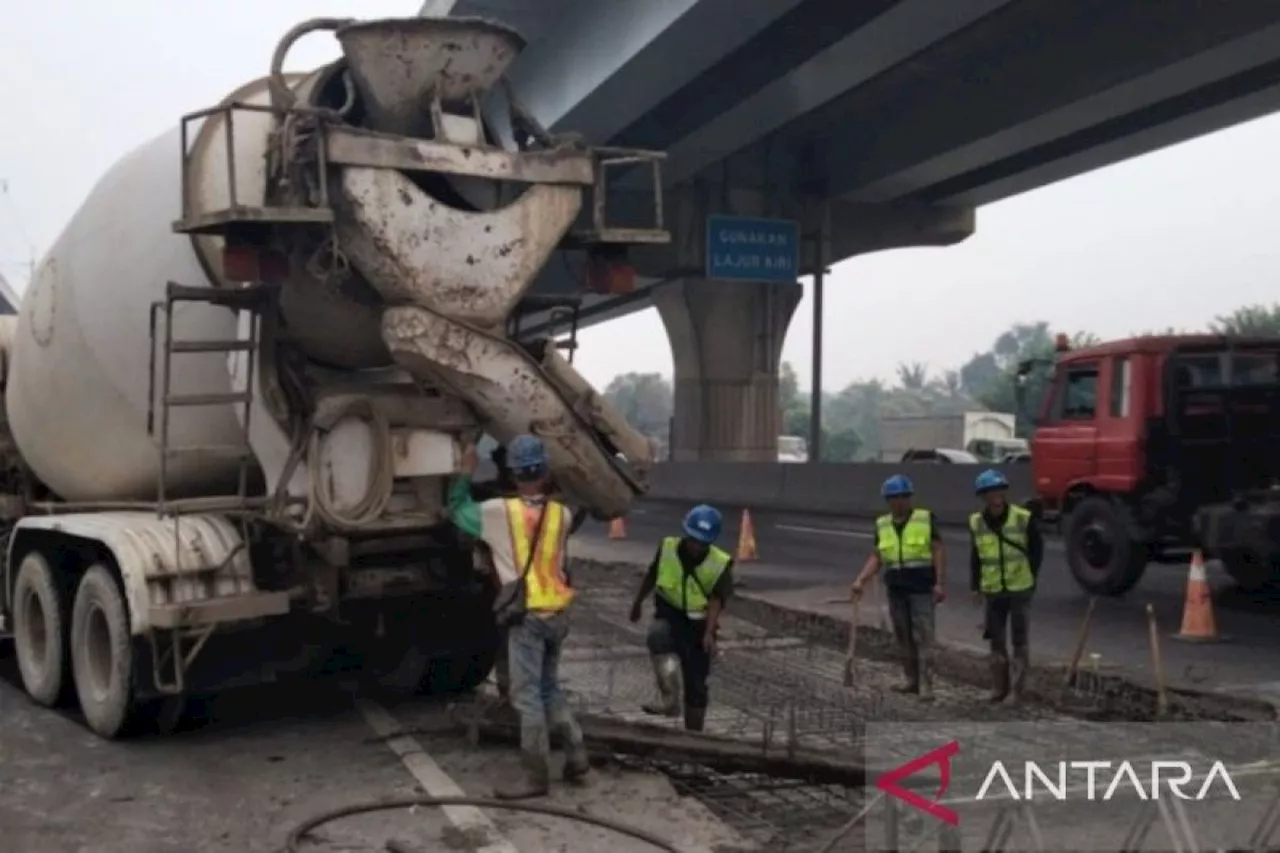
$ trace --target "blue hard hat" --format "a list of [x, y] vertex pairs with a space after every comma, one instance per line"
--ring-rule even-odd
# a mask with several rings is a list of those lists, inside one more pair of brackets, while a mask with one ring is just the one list
[[883, 483], [881, 491], [882, 497], [886, 498], [903, 497], [910, 497], [914, 492], [913, 484], [908, 477], [898, 474], [890, 477]]
[[507, 445], [507, 463], [511, 470], [517, 474], [532, 475], [536, 476], [545, 471], [549, 464], [549, 459], [546, 448], [543, 442], [535, 436], [524, 434], [516, 437]]
[[708, 545], [714, 543], [721, 533], [722, 525], [722, 515], [718, 510], [711, 506], [703, 504], [695, 507], [686, 514], [683, 523], [683, 531], [689, 537]]
[[1009, 485], [1005, 476], [1000, 472], [994, 469], [989, 469], [979, 474], [975, 482], [975, 492], [980, 495], [990, 491], [1002, 489], [1007, 489]]

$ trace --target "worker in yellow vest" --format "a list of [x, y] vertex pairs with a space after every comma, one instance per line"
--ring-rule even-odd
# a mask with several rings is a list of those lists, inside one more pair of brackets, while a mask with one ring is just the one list
[[[496, 477], [488, 481], [471, 483], [470, 492], [473, 501], [479, 503], [496, 498], [510, 498], [518, 495], [517, 484], [507, 463], [507, 448], [499, 444], [489, 455], [496, 471]], [[495, 660], [494, 673], [500, 704], [507, 705], [510, 701], [510, 669], [507, 651], [508, 644], [506, 630], [500, 630], [498, 652]], [[492, 578], [496, 585], [501, 586], [488, 546], [465, 535], [463, 539], [472, 542], [475, 569]], [[569, 530], [570, 534], [576, 533], [586, 519], [588, 513], [585, 508], [575, 509]], [[551, 492], [552, 497], [558, 497], [558, 491], [553, 482]]]
[[891, 512], [876, 519], [876, 544], [850, 590], [855, 600], [860, 597], [867, 582], [883, 570], [892, 624], [903, 662], [906, 682], [891, 689], [896, 692], [917, 694], [925, 702], [933, 699], [933, 658], [936, 633], [935, 617], [937, 605], [945, 600], [945, 554], [940, 533], [931, 512], [912, 507], [913, 485], [907, 477], [895, 474], [884, 482], [881, 491]]
[[522, 435], [509, 442], [507, 456], [518, 493], [512, 497], [497, 497], [478, 503], [472, 499], [470, 479], [478, 463], [474, 446], [464, 449], [459, 475], [450, 486], [448, 502], [452, 522], [464, 533], [485, 543], [502, 587], [495, 606], [496, 617], [507, 632], [511, 701], [520, 719], [523, 775], [516, 783], [496, 788], [495, 795], [503, 799], [524, 799], [548, 794], [550, 783], [550, 730], [559, 730], [566, 752], [564, 778], [572, 783], [584, 781], [590, 769], [583, 734], [570, 709], [558, 673], [563, 646], [569, 632], [568, 611], [574, 596], [566, 566], [566, 542], [572, 523], [569, 508], [549, 494], [552, 487], [548, 453], [542, 441], [531, 435]]
[[[998, 471], [986, 470], [975, 481], [975, 493], [983, 500], [984, 508], [969, 517], [971, 537], [970, 587], [985, 603], [984, 636], [989, 642], [993, 687], [990, 699], [994, 703], [1009, 699], [1016, 703], [1022, 697], [1029, 660], [1029, 610], [1043, 556], [1043, 539], [1036, 520], [1027, 509], [1007, 503], [1008, 480]], [[1012, 666], [1009, 655], [1006, 634], [1011, 635], [1013, 651]]]
[[681, 682], [683, 682], [683, 715], [686, 730], [703, 731], [709, 699], [708, 680], [715, 651], [719, 620], [732, 591], [732, 557], [714, 544], [722, 530], [722, 513], [709, 505], [700, 505], [690, 510], [683, 520], [683, 537], [667, 537], [662, 541], [643, 579], [631, 609], [630, 618], [633, 623], [640, 620], [644, 600], [656, 589], [654, 618], [647, 639], [660, 699], [641, 707], [648, 714], [676, 717], [681, 712]]

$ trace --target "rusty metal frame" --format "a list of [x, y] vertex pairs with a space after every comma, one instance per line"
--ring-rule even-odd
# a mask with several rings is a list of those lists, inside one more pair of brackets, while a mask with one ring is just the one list
[[594, 164], [590, 154], [569, 149], [552, 151], [511, 152], [498, 148], [395, 136], [348, 127], [330, 126], [324, 131], [328, 162], [337, 165], [392, 169], [411, 172], [420, 171], [529, 183], [591, 186], [596, 181]]
[[[178, 696], [186, 690], [186, 673], [220, 625], [288, 614], [290, 607], [289, 592], [258, 592], [253, 593], [168, 605], [154, 605], [149, 608], [150, 629], [146, 635], [151, 652], [153, 685], [159, 693]], [[184, 650], [184, 643], [187, 639], [192, 641]]]
[[[217, 234], [236, 224], [327, 224], [333, 221], [328, 191], [326, 142], [323, 134], [318, 134], [319, 140], [315, 168], [320, 197], [318, 207], [292, 206], [252, 206], [239, 204], [235, 156], [235, 112], [240, 111], [272, 114], [284, 121], [305, 117], [319, 118], [328, 114], [325, 110], [307, 107], [282, 107], [236, 101], [182, 115], [180, 122], [181, 180], [181, 218], [171, 223], [174, 232], [192, 234]], [[192, 153], [190, 123], [220, 116], [225, 116], [222, 127], [226, 148], [227, 190], [227, 208], [196, 214], [191, 210], [191, 169]]]
[[[595, 165], [595, 177], [592, 187], [592, 213], [590, 231], [574, 235], [575, 241], [586, 245], [604, 243], [623, 245], [643, 244], [658, 245], [671, 243], [670, 233], [665, 226], [662, 164], [667, 156], [665, 152], [642, 149], [607, 147], [598, 147], [591, 150]], [[653, 202], [652, 226], [648, 227], [615, 227], [609, 224], [607, 204], [611, 170], [648, 166]]]

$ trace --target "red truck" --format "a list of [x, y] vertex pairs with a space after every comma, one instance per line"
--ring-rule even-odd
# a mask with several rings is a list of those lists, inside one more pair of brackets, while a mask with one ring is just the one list
[[1196, 336], [1141, 336], [1072, 350], [1060, 335], [1055, 359], [1023, 362], [1018, 373], [1024, 389], [1030, 389], [1038, 366], [1052, 364], [1031, 446], [1034, 499], [1031, 506], [1049, 522], [1059, 522], [1071, 571], [1081, 587], [1094, 594], [1118, 596], [1136, 586], [1149, 562], [1185, 564], [1192, 549], [1200, 548], [1206, 559], [1219, 558], [1235, 582], [1250, 591], [1269, 587], [1280, 568], [1280, 338]]

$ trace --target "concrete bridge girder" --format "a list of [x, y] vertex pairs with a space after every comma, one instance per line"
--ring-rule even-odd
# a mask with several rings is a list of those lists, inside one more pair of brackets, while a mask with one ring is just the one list
[[904, 0], [749, 97], [727, 107], [693, 133], [668, 147], [670, 167], [666, 177], [671, 184], [684, 181], [783, 127], [790, 122], [875, 78], [928, 46], [947, 37], [1007, 5], [1011, 0], [951, 0], [945, 4], [932, 0]]
[[[549, 129], [574, 131], [595, 142], [605, 142], [657, 104], [799, 4], [799, 0], [569, 0], [546, 31], [524, 51], [510, 69], [509, 78], [527, 108]], [[483, 0], [466, 0], [453, 4], [454, 14], [483, 4]]]

